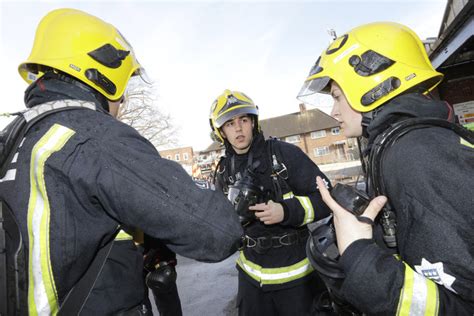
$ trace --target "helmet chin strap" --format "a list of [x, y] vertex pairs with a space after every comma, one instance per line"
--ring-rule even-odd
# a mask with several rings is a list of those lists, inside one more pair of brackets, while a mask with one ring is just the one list
[[384, 106], [381, 106], [369, 112], [360, 113], [362, 114], [362, 123], [361, 121], [362, 129], [362, 136], [366, 138], [368, 138], [367, 128], [374, 119], [375, 119], [382, 108]]

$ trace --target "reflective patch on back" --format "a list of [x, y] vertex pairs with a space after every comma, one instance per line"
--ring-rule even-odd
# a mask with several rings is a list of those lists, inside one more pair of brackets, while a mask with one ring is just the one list
[[34, 146], [31, 153], [30, 178], [30, 193], [28, 207], [27, 223], [29, 242], [29, 254], [28, 306], [30, 315], [55, 315], [58, 310], [58, 302], [57, 293], [52, 268], [50, 253], [50, 206], [45, 179], [45, 166], [48, 159], [51, 155], [61, 150], [67, 142], [75, 133], [73, 130], [55, 123], [41, 138]]

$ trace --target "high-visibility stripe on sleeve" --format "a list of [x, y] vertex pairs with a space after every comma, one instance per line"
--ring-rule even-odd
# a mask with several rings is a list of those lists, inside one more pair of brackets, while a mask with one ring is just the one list
[[432, 281], [417, 273], [405, 263], [405, 270], [404, 285], [401, 291], [397, 313], [397, 315], [424, 316], [433, 316], [438, 314], [439, 301], [438, 294], [438, 290], [436, 284]]
[[474, 148], [474, 144], [472, 144], [466, 140], [462, 138], [460, 138], [460, 144], [461, 144], [468, 147], [473, 148]]
[[251, 277], [262, 285], [271, 284], [280, 284], [299, 279], [309, 274], [314, 271], [308, 259], [306, 258], [292, 265], [284, 267], [274, 268], [265, 268], [251, 261], [246, 258], [243, 251], [241, 251], [236, 263]]
[[314, 221], [314, 211], [313, 206], [309, 197], [305, 196], [296, 196], [291, 192], [289, 192], [285, 194], [284, 193], [283, 198], [284, 200], [288, 199], [295, 198], [299, 201], [305, 212], [304, 220], [303, 221], [301, 225], [301, 226], [305, 225]]
[[51, 263], [49, 238], [50, 222], [50, 206], [48, 198], [44, 172], [47, 159], [54, 153], [60, 151], [67, 142], [75, 133], [73, 130], [55, 123], [48, 131], [34, 146], [31, 154], [30, 177], [30, 192], [28, 208], [29, 263], [28, 298], [29, 315], [53, 315], [57, 313], [58, 309], [57, 293], [53, 275]]
[[121, 229], [115, 238], [116, 241], [131, 240], [133, 240], [133, 236], [126, 232], [122, 230]]

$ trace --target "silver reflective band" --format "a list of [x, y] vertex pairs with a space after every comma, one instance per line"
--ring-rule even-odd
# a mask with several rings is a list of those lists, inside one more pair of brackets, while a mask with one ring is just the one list
[[412, 268], [405, 263], [405, 275], [403, 288], [401, 290], [397, 312], [397, 315], [424, 316], [434, 316], [438, 314], [439, 303], [438, 290], [437, 286], [434, 282], [415, 272]]
[[64, 108], [69, 107], [78, 107], [87, 108], [92, 110], [96, 110], [96, 107], [94, 103], [90, 102], [74, 100], [61, 100], [59, 101], [53, 101], [49, 102], [36, 106], [33, 108], [29, 109], [22, 113], [23, 116], [27, 122], [44, 113], [52, 110]]

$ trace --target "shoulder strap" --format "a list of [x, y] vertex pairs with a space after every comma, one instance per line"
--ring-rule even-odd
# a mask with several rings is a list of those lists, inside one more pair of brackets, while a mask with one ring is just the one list
[[27, 296], [26, 292], [21, 290], [21, 284], [25, 284], [26, 280], [26, 257], [21, 234], [20, 229], [15, 217], [7, 205], [4, 201], [0, 201], [0, 302], [0, 315], [20, 315], [26, 313], [26, 306]]
[[[217, 163], [214, 175], [212, 181], [213, 184], [215, 185], [218, 178], [223, 179], [227, 173], [227, 167], [225, 163], [226, 157], [227, 156], [221, 156], [218, 163]], [[222, 170], [220, 169], [223, 168]]]
[[73, 100], [59, 101], [48, 102], [34, 107], [25, 111], [12, 114], [17, 116], [5, 129], [0, 132], [0, 178], [3, 178], [8, 168], [8, 162], [12, 159], [25, 135], [33, 125], [49, 115], [66, 110], [71, 110], [84, 108], [96, 110], [95, 104], [91, 102], [81, 102]]
[[474, 133], [458, 124], [453, 123], [442, 119], [430, 118], [411, 118], [395, 124], [377, 137], [375, 141], [369, 157], [369, 164], [371, 168], [371, 180], [373, 187], [374, 193], [378, 195], [387, 193], [382, 179], [382, 170], [383, 156], [386, 148], [391, 147], [398, 139], [412, 130], [436, 126], [446, 128], [452, 130], [461, 137], [471, 143], [474, 143]]
[[271, 171], [271, 176], [273, 188], [274, 193], [276, 202], [283, 201], [282, 183], [285, 187], [289, 187], [287, 183], [288, 175], [288, 170], [286, 166], [283, 162], [282, 154], [275, 138], [270, 137], [266, 142], [267, 144], [267, 153], [270, 161]]
[[103, 268], [113, 246], [114, 240], [120, 229], [117, 229], [110, 241], [98, 251], [96, 256], [86, 272], [68, 294], [60, 308], [57, 315], [60, 316], [79, 315], [83, 308]]
[[[418, 129], [432, 127], [436, 126], [449, 129], [453, 131], [461, 137], [471, 143], [474, 143], [474, 132], [471, 131], [459, 125], [442, 119], [430, 118], [411, 118], [394, 124], [376, 138], [370, 153], [368, 161], [368, 165], [370, 177], [370, 181], [374, 196], [382, 195], [386, 195], [386, 188], [383, 179], [383, 165], [386, 149], [392, 146], [399, 138], [413, 130]], [[381, 221], [384, 232], [384, 239], [387, 245], [392, 248], [397, 246], [395, 237], [396, 231], [395, 215], [388, 203], [382, 211]]]

